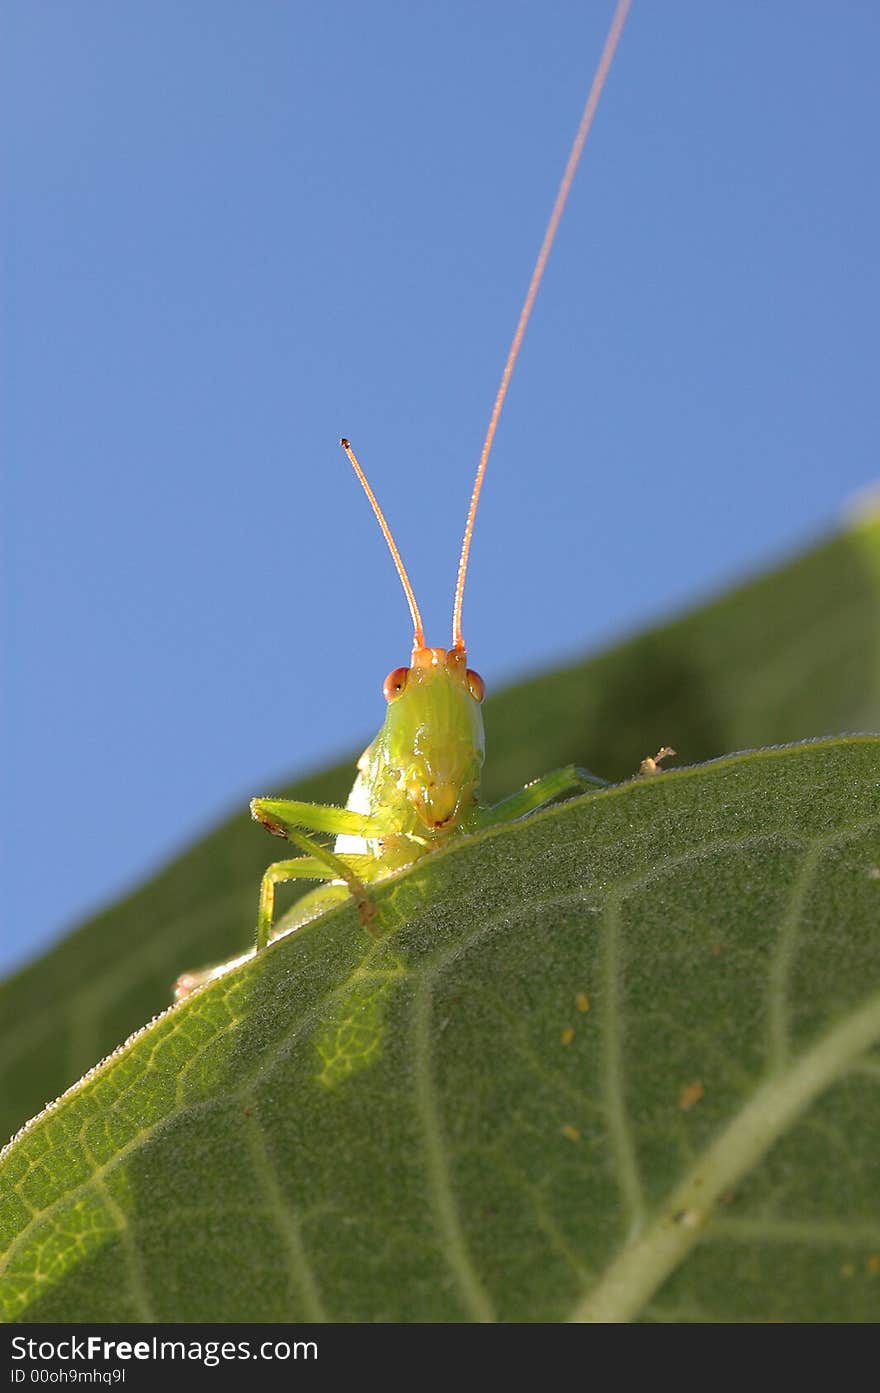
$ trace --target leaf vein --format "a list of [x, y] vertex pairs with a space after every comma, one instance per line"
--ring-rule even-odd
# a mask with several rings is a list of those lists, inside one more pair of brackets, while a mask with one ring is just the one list
[[491, 1302], [471, 1262], [452, 1186], [431, 1067], [430, 1044], [431, 994], [434, 974], [425, 973], [413, 998], [414, 1087], [416, 1107], [422, 1130], [427, 1164], [428, 1191], [438, 1228], [444, 1257], [456, 1280], [467, 1310], [479, 1322], [489, 1322], [495, 1319]]
[[305, 1247], [299, 1217], [284, 1194], [273, 1159], [267, 1145], [265, 1135], [257, 1117], [257, 1100], [251, 1100], [245, 1114], [247, 1140], [256, 1173], [268, 1202], [269, 1211], [275, 1220], [284, 1245], [288, 1277], [293, 1286], [298, 1289], [305, 1309], [305, 1318], [310, 1321], [325, 1322], [329, 1319], [321, 1297], [320, 1290]]
[[604, 917], [604, 936], [602, 958], [601, 1034], [602, 1040], [601, 1088], [614, 1161], [614, 1169], [628, 1223], [630, 1235], [638, 1233], [644, 1220], [645, 1200], [626, 1104], [623, 1050], [623, 1015], [620, 999], [619, 939], [620, 935], [620, 897], [615, 894], [610, 897]]
[[637, 1240], [627, 1243], [608, 1267], [599, 1284], [571, 1311], [571, 1320], [587, 1322], [625, 1321], [636, 1315], [704, 1235], [722, 1195], [741, 1181], [793, 1122], [868, 1049], [880, 1041], [880, 992], [874, 994], [852, 1015], [838, 1022], [783, 1072], [764, 1080], [736, 1117], [716, 1134], [683, 1181], [670, 1194], [647, 1229]]

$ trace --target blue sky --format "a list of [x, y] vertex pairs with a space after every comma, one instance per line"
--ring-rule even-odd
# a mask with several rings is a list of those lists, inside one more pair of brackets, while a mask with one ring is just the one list
[[[408, 659], [409, 619], [390, 560], [337, 440], [351, 436], [406, 556], [433, 644], [447, 641], [455, 565], [471, 480], [504, 356], [612, 3], [338, 3], [7, 0], [2, 23], [3, 223], [4, 784], [2, 966], [9, 967], [139, 880], [236, 806], [370, 739], [382, 718], [384, 673]], [[880, 9], [874, 2], [635, 3], [551, 263], [499, 431], [477, 529], [463, 623], [472, 661], [490, 687], [604, 643], [711, 593], [833, 527], [847, 499], [878, 475], [878, 197], [876, 175]]]

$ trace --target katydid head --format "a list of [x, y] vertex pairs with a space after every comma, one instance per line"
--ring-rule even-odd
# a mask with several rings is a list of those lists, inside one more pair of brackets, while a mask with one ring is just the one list
[[418, 646], [413, 649], [411, 667], [395, 669], [386, 680], [385, 691], [388, 707], [381, 737], [384, 764], [398, 791], [404, 795], [414, 810], [421, 832], [433, 837], [458, 825], [477, 800], [484, 753], [484, 737], [481, 704], [484, 684], [478, 674], [468, 668], [464, 650]]

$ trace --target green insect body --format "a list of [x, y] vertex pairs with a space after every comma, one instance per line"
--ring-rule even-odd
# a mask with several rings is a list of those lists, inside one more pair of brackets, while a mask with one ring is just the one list
[[[257, 930], [257, 948], [265, 947], [270, 935], [276, 883], [297, 878], [323, 878], [331, 883], [300, 899], [297, 918], [308, 917], [352, 893], [359, 905], [364, 926], [371, 928], [372, 918], [367, 886], [409, 865], [437, 847], [491, 825], [520, 817], [567, 789], [603, 783], [586, 771], [571, 767], [549, 774], [493, 808], [480, 804], [480, 778], [484, 755], [482, 710], [483, 682], [467, 665], [465, 648], [444, 649], [414, 646], [410, 668], [395, 669], [384, 682], [388, 707], [384, 724], [359, 761], [358, 774], [345, 809], [288, 800], [253, 799], [251, 814], [269, 830], [298, 844], [307, 855], [270, 866], [263, 878]], [[332, 854], [306, 835], [305, 831], [337, 834]]]
[[362, 907], [367, 903], [363, 886], [410, 864], [450, 837], [475, 830], [484, 742], [481, 707], [482, 682], [466, 668], [464, 652], [418, 647], [413, 650], [411, 666], [390, 672], [384, 688], [388, 706], [383, 726], [359, 760], [358, 773], [345, 809], [256, 798], [251, 805], [253, 816], [274, 833], [289, 837], [294, 829], [337, 833], [332, 857], [320, 868], [304, 859], [271, 867], [264, 878], [257, 937], [259, 947], [266, 941], [271, 915], [272, 884], [291, 875], [320, 874], [332, 883], [299, 902], [301, 911], [315, 911], [352, 890]]

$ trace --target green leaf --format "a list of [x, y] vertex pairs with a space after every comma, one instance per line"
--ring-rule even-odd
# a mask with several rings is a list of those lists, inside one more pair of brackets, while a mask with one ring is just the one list
[[153, 1022], [22, 1133], [2, 1159], [3, 1306], [6, 1317], [27, 1320], [243, 1320], [876, 1319], [880, 1306], [880, 935], [880, 739], [863, 736], [747, 754], [590, 794], [435, 855], [377, 892], [382, 941], [370, 941], [347, 906], [306, 926]]
[[[627, 777], [662, 744], [673, 745], [688, 765], [729, 751], [844, 731], [880, 729], [880, 521], [876, 514], [794, 561], [673, 623], [655, 629], [575, 666], [521, 683], [486, 701], [486, 795], [493, 801], [549, 769], [574, 762], [611, 779]], [[6, 1136], [169, 1002], [171, 986], [181, 972], [244, 950], [253, 932], [258, 881], [274, 848], [246, 814], [249, 795], [271, 792], [320, 801], [344, 802], [353, 778], [354, 756], [330, 770], [286, 788], [243, 790], [240, 812], [137, 892], [100, 915], [0, 987], [0, 1136]], [[583, 603], [601, 604], [601, 596], [585, 596]]]

